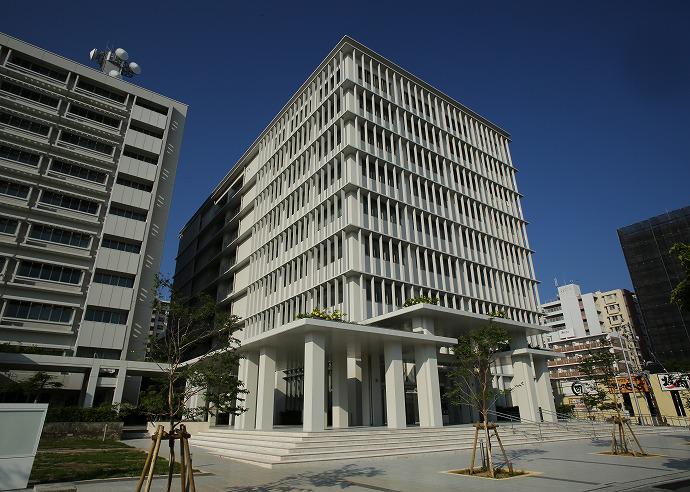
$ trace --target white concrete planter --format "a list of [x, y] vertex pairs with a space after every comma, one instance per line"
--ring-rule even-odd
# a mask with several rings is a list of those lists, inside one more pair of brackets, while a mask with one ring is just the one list
[[48, 404], [0, 404], [0, 463], [0, 490], [23, 489], [27, 486], [48, 408]]

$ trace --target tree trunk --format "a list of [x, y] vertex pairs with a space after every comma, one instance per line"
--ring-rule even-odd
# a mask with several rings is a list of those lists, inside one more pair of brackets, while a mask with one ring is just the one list
[[484, 429], [486, 441], [487, 466], [489, 475], [492, 478], [494, 478], [494, 467], [493, 463], [491, 445], [489, 428], [488, 427], [488, 412], [485, 407], [483, 414], [484, 420]]

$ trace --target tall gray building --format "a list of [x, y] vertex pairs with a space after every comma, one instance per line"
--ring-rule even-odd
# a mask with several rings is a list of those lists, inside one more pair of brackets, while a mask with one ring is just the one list
[[91, 405], [96, 400], [120, 400], [125, 387], [135, 399], [139, 379], [126, 379], [149, 371], [143, 362], [151, 317], [152, 286], [159, 267], [187, 109], [186, 105], [0, 33], [0, 344], [0, 365], [3, 371], [53, 371], [64, 385], [65, 402]]

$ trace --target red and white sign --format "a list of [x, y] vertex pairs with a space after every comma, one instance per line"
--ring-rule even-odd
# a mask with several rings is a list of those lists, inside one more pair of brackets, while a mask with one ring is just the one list
[[659, 382], [662, 390], [667, 391], [671, 391], [690, 390], [690, 375], [686, 374], [678, 373], [670, 373], [666, 374], [658, 374]]

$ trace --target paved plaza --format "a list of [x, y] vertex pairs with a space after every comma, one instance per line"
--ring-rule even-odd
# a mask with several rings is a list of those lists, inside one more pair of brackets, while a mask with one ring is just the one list
[[[365, 492], [378, 491], [391, 492], [500, 491], [523, 492], [554, 491], [565, 492], [642, 490], [648, 492], [668, 490], [677, 491], [690, 491], [690, 433], [681, 431], [669, 431], [664, 433], [643, 436], [641, 440], [647, 451], [661, 456], [642, 458], [616, 457], [597, 454], [608, 449], [609, 441], [578, 440], [510, 447], [507, 451], [517, 468], [537, 472], [538, 475], [497, 481], [442, 473], [448, 470], [467, 467], [470, 453], [465, 451], [379, 459], [369, 459], [364, 462], [342, 461], [303, 465], [285, 465], [270, 470], [214, 456], [193, 448], [194, 466], [210, 474], [196, 478], [197, 490], [215, 492], [251, 492], [330, 491]], [[132, 491], [134, 481], [104, 481], [90, 484], [79, 483], [78, 491]], [[150, 441], [142, 439], [127, 442], [142, 448], [148, 446]], [[164, 490], [164, 480], [156, 480], [153, 490]]]

